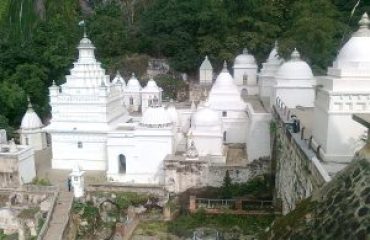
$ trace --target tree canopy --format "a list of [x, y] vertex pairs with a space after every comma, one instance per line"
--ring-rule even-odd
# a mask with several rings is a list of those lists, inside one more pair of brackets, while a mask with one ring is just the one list
[[[370, 5], [364, 0], [354, 9], [359, 0], [229, 0], [97, 0], [1, 0], [0, 5], [0, 72], [0, 127], [18, 127], [22, 116], [26, 109], [26, 95], [30, 96], [36, 111], [44, 119], [51, 113], [48, 104], [48, 88], [54, 79], [58, 85], [62, 83], [77, 54], [76, 46], [82, 35], [82, 29], [78, 27], [78, 21], [86, 20], [88, 33], [97, 48], [97, 56], [110, 74], [122, 68], [128, 59], [167, 58], [173, 71], [189, 73], [190, 77], [195, 74], [204, 56], [208, 55], [216, 68], [220, 68], [224, 59], [230, 62], [245, 46], [255, 55], [259, 65], [263, 62], [271, 49], [275, 40], [279, 41], [281, 54], [286, 58], [296, 46], [304, 59], [308, 61], [316, 74], [324, 73], [335, 57], [337, 52], [357, 27], [357, 22], [362, 14], [370, 9]], [[143, 70], [130, 69], [141, 73]]]

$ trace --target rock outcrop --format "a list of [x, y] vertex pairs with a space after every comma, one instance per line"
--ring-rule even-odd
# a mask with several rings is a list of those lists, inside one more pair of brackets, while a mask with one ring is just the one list
[[268, 233], [261, 237], [261, 239], [280, 239], [285, 240], [302, 239], [318, 239], [322, 240], [337, 239], [354, 239], [363, 240], [370, 239], [370, 158], [362, 154], [356, 157], [350, 165], [335, 176], [335, 178], [313, 194], [311, 198], [302, 201], [295, 210], [285, 216], [280, 218], [275, 221]]

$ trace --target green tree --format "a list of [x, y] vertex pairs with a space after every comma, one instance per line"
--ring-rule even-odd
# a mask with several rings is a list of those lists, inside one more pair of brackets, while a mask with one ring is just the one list
[[169, 75], [159, 75], [155, 77], [156, 82], [160, 88], [161, 87], [163, 90], [163, 98], [168, 100], [169, 99], [176, 99], [177, 97], [177, 93], [185, 88], [186, 86], [185, 82], [177, 78], [175, 78]]
[[224, 177], [222, 187], [221, 189], [222, 193], [222, 197], [226, 199], [231, 198], [232, 198], [232, 181], [230, 175], [229, 176], [229, 171], [227, 170]]
[[309, 0], [305, 1], [297, 1], [293, 3], [290, 9], [291, 13], [290, 24], [286, 32], [284, 32], [280, 41], [280, 49], [283, 53], [284, 56], [288, 56], [295, 47], [300, 51], [302, 56], [308, 61], [316, 74], [322, 74], [331, 63], [335, 56], [339, 47], [340, 41], [345, 30], [345, 26], [342, 22], [338, 21], [339, 13], [335, 5], [326, 0]]
[[20, 123], [22, 117], [26, 109], [26, 95], [24, 91], [18, 84], [5, 81], [6, 82], [0, 83], [0, 113], [8, 119], [11, 126], [18, 127]]

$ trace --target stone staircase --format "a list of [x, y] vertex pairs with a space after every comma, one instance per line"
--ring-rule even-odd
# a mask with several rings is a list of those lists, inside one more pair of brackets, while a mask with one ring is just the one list
[[56, 203], [47, 231], [45, 235], [44, 240], [62, 240], [63, 234], [68, 223], [73, 201], [73, 194], [72, 192], [60, 191], [57, 198]]

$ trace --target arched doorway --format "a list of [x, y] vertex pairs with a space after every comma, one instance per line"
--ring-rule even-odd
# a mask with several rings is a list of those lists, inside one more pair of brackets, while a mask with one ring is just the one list
[[248, 95], [248, 90], [245, 88], [244, 87], [241, 91], [241, 95], [242, 99], [245, 99]]
[[227, 138], [227, 133], [225, 130], [223, 133], [223, 142], [226, 142]]
[[119, 173], [124, 174], [126, 173], [126, 159], [125, 155], [121, 154], [118, 156], [119, 172]]

